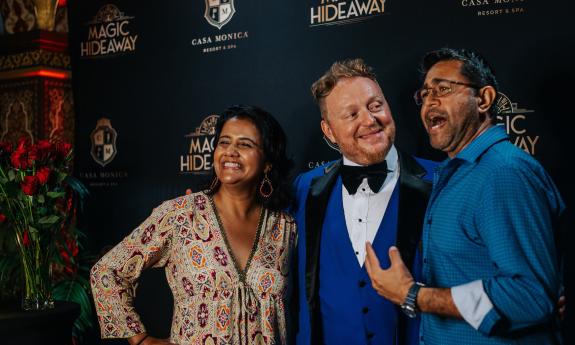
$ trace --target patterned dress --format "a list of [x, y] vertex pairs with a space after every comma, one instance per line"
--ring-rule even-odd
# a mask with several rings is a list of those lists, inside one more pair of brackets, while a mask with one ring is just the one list
[[255, 242], [244, 272], [237, 265], [231, 251], [211, 197], [200, 192], [165, 202], [153, 211], [150, 217], [95, 264], [91, 272], [91, 282], [102, 338], [126, 338], [146, 331], [133, 306], [137, 281], [143, 269], [150, 267], [164, 267], [169, 285], [174, 297], [174, 308], [170, 341], [181, 345], [196, 344], [286, 344], [286, 326], [285, 307], [290, 256], [296, 240], [296, 226], [292, 217], [285, 213], [262, 209]]

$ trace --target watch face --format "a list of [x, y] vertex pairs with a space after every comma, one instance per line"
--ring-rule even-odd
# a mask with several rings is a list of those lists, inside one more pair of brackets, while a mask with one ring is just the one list
[[404, 313], [405, 314], [409, 317], [411, 318], [415, 318], [417, 313], [414, 307], [415, 306], [406, 305], [402, 305], [401, 308]]

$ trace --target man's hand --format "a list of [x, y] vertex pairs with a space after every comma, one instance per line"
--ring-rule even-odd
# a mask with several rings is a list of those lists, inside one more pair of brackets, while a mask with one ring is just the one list
[[389, 248], [390, 268], [385, 270], [381, 268], [377, 256], [370, 243], [366, 243], [366, 259], [365, 261], [366, 269], [371, 280], [373, 288], [377, 291], [377, 293], [392, 302], [398, 305], [403, 303], [408, 293], [409, 289], [414, 282], [413, 278], [409, 271], [403, 262], [400, 254], [397, 248], [393, 246]]

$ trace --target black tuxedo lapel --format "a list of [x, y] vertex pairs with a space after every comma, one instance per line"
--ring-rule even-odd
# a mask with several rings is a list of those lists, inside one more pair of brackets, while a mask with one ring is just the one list
[[[429, 197], [432, 187], [432, 183], [422, 179], [426, 172], [412, 156], [398, 151], [400, 164], [400, 180], [398, 222], [396, 245], [406, 266], [411, 270], [413, 266], [415, 255], [418, 245], [421, 241], [421, 237], [423, 226], [423, 221]], [[407, 317], [399, 311], [397, 335], [399, 339], [398, 343], [402, 344], [407, 343]]]
[[396, 245], [398, 248], [404, 262], [409, 269], [412, 268], [416, 250], [421, 238], [424, 217], [432, 187], [432, 183], [422, 179], [426, 172], [412, 156], [398, 151], [400, 163], [400, 179], [398, 225]]
[[319, 302], [319, 258], [321, 235], [324, 219], [330, 195], [342, 165], [341, 159], [325, 167], [325, 174], [314, 179], [311, 182], [305, 206], [306, 248], [306, 270], [305, 277], [306, 297], [310, 313], [311, 341], [312, 344], [322, 344], [322, 327]]

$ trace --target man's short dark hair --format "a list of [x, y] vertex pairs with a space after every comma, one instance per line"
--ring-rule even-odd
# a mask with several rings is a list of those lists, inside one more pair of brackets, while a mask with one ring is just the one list
[[[422, 80], [425, 79], [427, 73], [437, 62], [453, 60], [462, 62], [460, 73], [467, 78], [469, 82], [476, 85], [479, 89], [489, 85], [493, 87], [498, 95], [498, 85], [494, 74], [491, 68], [484, 58], [474, 51], [464, 49], [442, 48], [441, 49], [429, 52], [424, 55], [420, 66], [420, 70], [422, 74]], [[489, 113], [492, 121], [494, 123], [498, 112], [497, 104], [498, 96], [489, 109]]]

